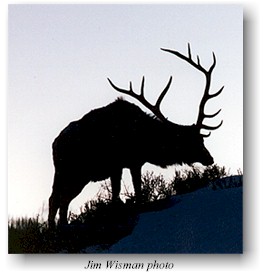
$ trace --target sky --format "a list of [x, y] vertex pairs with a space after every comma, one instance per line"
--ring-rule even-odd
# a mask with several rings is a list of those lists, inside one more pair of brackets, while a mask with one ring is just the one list
[[[222, 107], [222, 111], [217, 117], [205, 122], [211, 125], [224, 121], [222, 127], [212, 133], [204, 142], [218, 165], [224, 166], [234, 174], [239, 169], [243, 170], [243, 25], [241, 6], [235, 5], [10, 5], [8, 13], [8, 94], [7, 98], [8, 128], [8, 216], [34, 215], [47, 208], [47, 201], [51, 193], [54, 170], [52, 159], [52, 143], [61, 130], [71, 122], [80, 118], [91, 110], [109, 104], [121, 95], [110, 87], [107, 77], [120, 87], [127, 88], [130, 80], [133, 84], [134, 90], [139, 91], [142, 76], [145, 76], [145, 94], [147, 99], [154, 103], [170, 77], [173, 76], [172, 85], [161, 106], [163, 114], [174, 122], [180, 124], [192, 124], [196, 122], [199, 103], [203, 93], [204, 79], [201, 73], [174, 56], [160, 50], [167, 47], [187, 54], [187, 44], [190, 42], [193, 58], [200, 56], [202, 65], [208, 68], [212, 62], [212, 52], [216, 54], [217, 64], [213, 74], [211, 92], [216, 92], [224, 85], [223, 94], [207, 103], [206, 112], [213, 113]], [[90, 184], [71, 204], [71, 209], [76, 210], [98, 191], [98, 184]], [[129, 97], [124, 98], [137, 104], [146, 111], [144, 107]], [[170, 176], [170, 172], [155, 168], [158, 171]], [[124, 179], [128, 184], [128, 172], [125, 171]], [[148, 165], [142, 169], [156, 170]]]

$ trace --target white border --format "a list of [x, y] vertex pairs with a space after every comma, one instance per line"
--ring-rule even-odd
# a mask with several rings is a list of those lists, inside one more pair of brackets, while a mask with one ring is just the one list
[[[7, 162], [6, 115], [7, 73], [8, 69], [7, 62], [7, 53], [8, 4], [17, 4], [28, 3], [18, 0], [14, 2], [3, 0], [0, 4], [0, 12], [1, 58], [0, 69], [1, 75], [0, 82], [1, 86], [0, 99], [0, 120], [1, 126], [0, 147], [1, 170], [0, 174], [1, 182], [1, 217], [3, 221], [1, 225], [1, 271], [28, 271], [36, 275], [35, 271], [60, 270], [66, 276], [73, 274], [73, 270], [77, 270], [82, 274], [91, 274], [96, 275], [100, 273], [129, 274], [148, 274], [143, 271], [129, 271], [125, 272], [119, 271], [87, 271], [83, 269], [88, 259], [104, 262], [107, 258], [140, 262], [157, 260], [175, 262], [175, 270], [170, 271], [160, 271], [156, 273], [191, 275], [214, 276], [224, 276], [226, 272], [248, 277], [252, 273], [260, 276], [266, 273], [265, 250], [266, 245], [265, 238], [265, 202], [266, 197], [264, 179], [264, 153], [266, 156], [265, 145], [265, 127], [264, 120], [265, 116], [266, 92], [263, 70], [263, 66], [266, 62], [265, 51], [266, 47], [265, 42], [266, 10], [262, 0], [230, 1], [211, 1], [207, 2], [201, 1], [194, 1], [190, 4], [227, 4], [239, 4], [244, 6], [244, 61], [245, 68], [244, 79], [245, 125], [244, 138], [245, 142], [244, 169], [245, 174], [244, 179], [245, 190], [244, 231], [245, 242], [243, 255], [155, 255], [108, 255], [23, 255], [7, 255]], [[189, 3], [182, 1], [144, 1], [150, 4], [157, 3], [168, 4]], [[145, 3], [137, 0], [128, 2], [119, 1], [103, 1], [103, 3]], [[51, 1], [41, 2], [33, 0], [29, 2], [35, 4], [41, 3], [50, 4], [55, 3]], [[102, 3], [95, 1], [80, 1], [77, 3]], [[76, 3], [67, 1], [56, 1], [57, 3]]]

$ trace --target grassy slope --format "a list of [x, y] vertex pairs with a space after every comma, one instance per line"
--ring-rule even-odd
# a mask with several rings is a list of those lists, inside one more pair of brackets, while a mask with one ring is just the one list
[[[58, 227], [54, 230], [49, 230], [46, 222], [42, 222], [39, 217], [33, 218], [11, 219], [8, 226], [9, 244], [9, 253], [77, 253], [86, 246], [95, 245], [100, 245], [107, 248], [122, 238], [131, 233], [138, 221], [139, 214], [146, 211], [159, 210], [169, 207], [171, 203], [170, 199], [172, 195], [188, 193], [207, 186], [213, 189], [226, 188], [240, 186], [243, 184], [236, 182], [231, 178], [226, 182], [220, 182], [221, 178], [227, 175], [225, 168], [214, 165], [203, 170], [193, 167], [181, 172], [176, 172], [176, 175], [170, 183], [166, 183], [161, 175], [156, 176], [152, 173], [146, 173], [142, 178], [143, 205], [137, 207], [134, 203], [134, 197], [130, 194], [127, 195], [128, 201], [125, 203], [111, 203], [109, 192], [104, 200], [101, 195], [95, 200], [85, 204], [80, 215], [71, 214], [69, 218], [69, 226]], [[105, 181], [104, 186], [105, 191], [110, 192], [110, 186]]]

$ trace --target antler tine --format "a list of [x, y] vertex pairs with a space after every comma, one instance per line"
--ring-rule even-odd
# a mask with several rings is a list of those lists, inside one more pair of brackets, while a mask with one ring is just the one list
[[201, 128], [208, 130], [215, 130], [219, 128], [223, 123], [223, 120], [221, 120], [220, 124], [219, 124], [216, 126], [210, 126], [202, 124], [201, 123]]
[[209, 70], [209, 72], [212, 72], [214, 68], [216, 65], [216, 57], [214, 52], [212, 52], [213, 56], [213, 64], [211, 66]]
[[219, 114], [221, 111], [221, 109], [219, 109], [216, 113], [212, 114], [205, 114], [204, 112], [204, 117], [207, 118], [212, 118]]
[[189, 42], [188, 45], [188, 55], [189, 59], [192, 59], [191, 51], [190, 44]]
[[141, 94], [140, 94], [144, 99], [144, 89], [145, 77], [143, 76], [141, 84]]
[[144, 76], [143, 76], [141, 84], [141, 90], [140, 94], [136, 94], [133, 90], [132, 86], [132, 82], [130, 82], [129, 89], [130, 90], [122, 89], [113, 84], [113, 82], [108, 78], [107, 78], [111, 86], [116, 90], [122, 93], [129, 95], [134, 98], [138, 100], [140, 102], [146, 107], [153, 112], [153, 114], [163, 121], [167, 121], [167, 120], [160, 110], [160, 105], [164, 97], [168, 91], [170, 87], [172, 80], [172, 75], [170, 78], [166, 86], [158, 98], [155, 105], [153, 105], [146, 100], [144, 96], [144, 86], [145, 80]]
[[202, 137], [206, 138], [210, 136], [211, 134], [211, 132], [207, 133], [209, 134], [201, 134]]
[[170, 76], [170, 78], [166, 86], [158, 98], [156, 102], [155, 106], [159, 109], [161, 103], [164, 97], [168, 91], [170, 87], [172, 80], [172, 76]]
[[225, 86], [222, 86], [219, 91], [213, 94], [209, 94], [209, 98], [213, 98], [218, 96], [218, 94], [219, 96], [222, 91], [223, 91], [224, 87]]

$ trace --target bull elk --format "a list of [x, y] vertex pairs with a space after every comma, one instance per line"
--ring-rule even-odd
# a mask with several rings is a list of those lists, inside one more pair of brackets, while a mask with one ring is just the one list
[[222, 92], [223, 87], [216, 93], [210, 94], [211, 75], [216, 64], [216, 58], [213, 52], [213, 62], [208, 70], [202, 67], [199, 56], [194, 62], [191, 53], [190, 47], [188, 43], [188, 55], [186, 56], [177, 51], [166, 49], [162, 50], [175, 55], [188, 63], [196, 69], [204, 74], [206, 82], [203, 95], [199, 107], [198, 117], [196, 123], [190, 126], [182, 126], [169, 121], [162, 113], [160, 109], [161, 102], [167, 93], [172, 81], [172, 76], [153, 106], [144, 96], [144, 76], [142, 80], [140, 94], [134, 93], [131, 82], [128, 90], [117, 87], [109, 78], [108, 80], [111, 86], [120, 93], [126, 94], [136, 99], [153, 113], [153, 117], [142, 111], [139, 107], [120, 98], [108, 105], [91, 111], [79, 120], [70, 123], [59, 135], [53, 143], [53, 157], [55, 169], [53, 188], [49, 201], [49, 225], [53, 227], [56, 214], [59, 208], [59, 223], [67, 225], [67, 213], [69, 204], [82, 190], [90, 181], [98, 181], [110, 178], [112, 187], [112, 201], [119, 200], [121, 178], [123, 168], [130, 169], [137, 203], [141, 201], [141, 168], [147, 162], [164, 168], [171, 165], [178, 164], [199, 162], [206, 166], [213, 164], [214, 160], [204, 145], [204, 138], [211, 134], [201, 134], [201, 130], [214, 130], [220, 127], [222, 123], [214, 127], [203, 124], [204, 118], [214, 118], [221, 110], [213, 114], [205, 114], [204, 109], [208, 100], [217, 96]]

